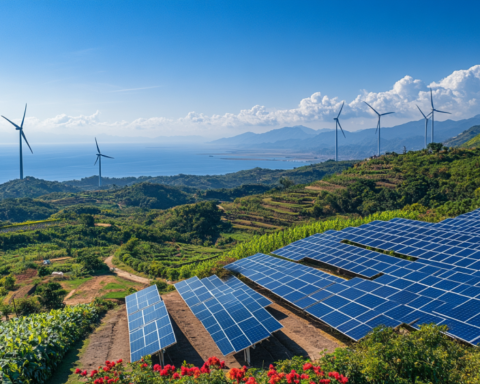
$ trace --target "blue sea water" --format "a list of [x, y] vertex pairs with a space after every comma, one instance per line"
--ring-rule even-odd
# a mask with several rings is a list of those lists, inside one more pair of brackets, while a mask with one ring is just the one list
[[[101, 149], [104, 154], [115, 158], [113, 160], [102, 158], [102, 176], [106, 177], [147, 176], [165, 176], [181, 174], [204, 175], [219, 175], [259, 167], [271, 169], [290, 169], [311, 163], [306, 161], [293, 161], [289, 157], [280, 155], [250, 154], [248, 156], [222, 150], [218, 148], [187, 146], [175, 146], [163, 147], [153, 144], [102, 144]], [[94, 166], [96, 151], [93, 145], [35, 145], [33, 155], [24, 146], [24, 176], [32, 176], [40, 179], [61, 181], [83, 178], [98, 174], [98, 164]], [[0, 145], [0, 184], [19, 177], [19, 150], [17, 145]]]

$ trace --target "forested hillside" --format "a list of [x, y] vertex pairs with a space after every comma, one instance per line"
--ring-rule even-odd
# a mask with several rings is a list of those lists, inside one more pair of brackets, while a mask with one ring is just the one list
[[12, 180], [3, 184], [0, 184], [0, 200], [8, 198], [18, 198], [25, 197], [34, 198], [45, 194], [62, 192], [63, 193], [73, 193], [81, 191], [81, 190], [73, 186], [54, 181], [48, 181], [31, 177], [27, 177], [22, 180], [18, 179]]
[[[298, 183], [308, 183], [320, 179], [325, 175], [339, 172], [352, 166], [356, 161], [343, 161], [339, 162], [327, 161], [328, 162], [318, 163], [312, 165], [299, 167], [291, 170], [273, 170], [260, 168], [256, 168], [223, 175], [206, 175], [202, 176], [181, 174], [173, 176], [144, 177], [108, 178], [102, 178], [102, 182], [105, 187], [119, 187], [147, 181], [151, 183], [175, 186], [186, 186], [202, 190], [228, 188], [233, 188], [248, 184], [260, 184], [272, 186], [278, 183], [281, 178], [288, 177]], [[63, 184], [70, 185], [85, 190], [89, 190], [98, 189], [98, 176], [93, 176], [79, 180], [64, 181]]]

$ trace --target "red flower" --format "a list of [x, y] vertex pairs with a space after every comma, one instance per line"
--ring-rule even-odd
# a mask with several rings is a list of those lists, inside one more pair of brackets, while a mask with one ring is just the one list
[[327, 376], [335, 378], [337, 381], [340, 377], [340, 374], [337, 372], [331, 372], [327, 374], [329, 375]]
[[118, 359], [116, 363], [119, 364], [123, 362], [122, 358], [121, 360], [120, 358], [119, 361]]
[[90, 376], [91, 378], [95, 376], [98, 372], [97, 370], [92, 370], [90, 374]]
[[208, 363], [203, 363], [205, 364], [201, 367], [200, 371], [203, 373], [210, 373], [210, 370], [208, 365], [206, 364]]
[[237, 382], [237, 384], [243, 379], [246, 371], [247, 370], [245, 366], [241, 369], [235, 368], [231, 368], [228, 374], [229, 378], [232, 380], [236, 380]]
[[303, 374], [300, 376], [302, 380], [305, 379], [309, 379], [309, 375], [305, 374]]
[[176, 372], [175, 372], [172, 377], [172, 379], [179, 379], [180, 377], [180, 375]]
[[348, 382], [348, 378], [342, 375], [340, 375], [339, 378], [336, 379], [342, 384], [346, 384]]
[[78, 367], [75, 371], [75, 374], [80, 374], [81, 372], [81, 371]]
[[313, 369], [313, 365], [310, 363], [305, 363], [303, 366], [303, 370], [306, 371]]
[[220, 361], [220, 368], [223, 369], [225, 368], [225, 361]]
[[87, 371], [85, 369], [81, 374], [82, 376], [86, 376], [87, 375]]
[[331, 380], [327, 379], [322, 379], [318, 382], [321, 384], [330, 384]]
[[162, 367], [158, 364], [155, 364], [153, 368], [153, 370], [158, 372], [161, 371]]

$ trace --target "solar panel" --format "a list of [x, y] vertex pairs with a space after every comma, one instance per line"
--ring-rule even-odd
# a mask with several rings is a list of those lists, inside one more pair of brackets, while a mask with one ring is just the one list
[[126, 297], [126, 302], [128, 321], [130, 348], [130, 360], [133, 362], [140, 360], [142, 357], [159, 352], [176, 343], [176, 340], [170, 318], [164, 302], [162, 301], [155, 284], [141, 291], [135, 293]]
[[194, 314], [201, 321], [224, 356], [241, 351], [269, 337], [274, 332], [284, 327], [263, 307], [270, 305], [271, 301], [262, 296], [235, 277], [231, 276], [223, 281], [216, 276], [211, 276], [201, 280], [196, 277], [175, 284], [177, 290]]

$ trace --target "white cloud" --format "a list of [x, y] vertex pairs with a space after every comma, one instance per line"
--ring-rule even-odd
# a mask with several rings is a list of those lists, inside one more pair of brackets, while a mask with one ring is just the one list
[[[150, 136], [164, 135], [205, 134], [214, 134], [222, 132], [227, 127], [242, 129], [246, 127], [271, 127], [314, 123], [325, 121], [331, 122], [331, 118], [337, 114], [343, 100], [316, 92], [309, 97], [302, 99], [296, 108], [280, 110], [269, 110], [265, 106], [257, 105], [249, 109], [242, 110], [236, 114], [228, 113], [221, 115], [207, 115], [192, 111], [184, 117], [177, 119], [162, 117], [140, 118], [130, 122], [125, 121], [111, 122], [102, 121], [98, 111], [89, 116], [68, 116], [64, 114], [44, 120], [29, 117], [26, 122], [32, 129], [55, 130], [77, 130], [83, 132], [99, 128], [106, 133], [120, 135], [136, 135], [139, 131]], [[427, 85], [421, 80], [406, 76], [396, 82], [390, 90], [376, 93], [365, 90], [351, 101], [345, 101], [345, 107], [342, 114], [344, 121], [355, 121], [359, 129], [362, 125], [363, 118], [372, 118], [372, 111], [364, 104], [365, 100], [380, 112], [395, 111], [394, 119], [420, 119], [416, 104], [426, 111], [430, 109], [430, 87], [433, 91], [435, 108], [453, 113], [450, 117], [459, 119], [480, 113], [480, 64], [465, 70], [459, 70], [440, 80]]]

